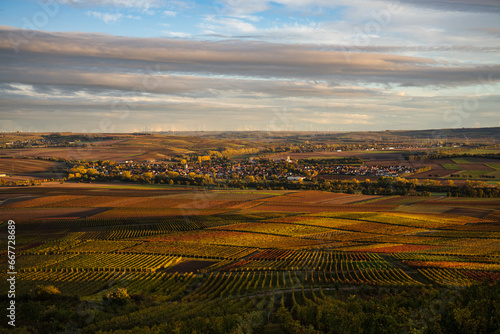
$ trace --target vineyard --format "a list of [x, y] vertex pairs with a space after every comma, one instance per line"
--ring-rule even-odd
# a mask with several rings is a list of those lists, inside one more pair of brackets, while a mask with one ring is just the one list
[[[76, 190], [71, 190], [72, 194], [61, 194], [31, 199], [1, 206], [0, 213], [9, 214], [24, 207], [28, 212], [32, 208], [54, 210], [77, 206], [118, 205], [105, 212], [82, 218], [60, 216], [52, 219], [34, 217], [16, 222], [18, 247], [16, 265], [19, 272], [16, 293], [28, 299], [38, 286], [53, 286], [64, 296], [75, 296], [85, 304], [94, 303], [96, 315], [107, 307], [106, 300], [124, 290], [135, 307], [128, 316], [115, 313], [107, 319], [97, 317], [85, 324], [85, 332], [92, 333], [97, 328], [111, 331], [117, 329], [130, 330], [137, 326], [158, 326], [174, 331], [161, 320], [166, 313], [172, 323], [192, 323], [194, 314], [203, 314], [212, 319], [211, 307], [225, 320], [247, 313], [258, 317], [276, 312], [282, 306], [296, 318], [304, 308], [331, 303], [337, 294], [378, 293], [382, 291], [413, 291], [436, 288], [460, 290], [485, 285], [491, 286], [500, 280], [500, 222], [494, 212], [481, 218], [463, 214], [472, 204], [466, 201], [455, 201], [451, 203], [462, 209], [459, 214], [436, 214], [434, 210], [426, 211], [425, 201], [405, 201], [400, 197], [381, 200], [373, 198], [346, 207], [344, 195], [313, 192], [254, 193], [250, 191], [216, 192], [203, 205], [219, 207], [216, 214], [211, 214], [179, 215], [179, 204], [192, 202], [198, 194], [183, 193], [178, 199], [168, 194], [150, 194], [144, 198], [138, 189], [137, 196], [120, 196], [78, 195]], [[131, 217], [122, 217], [120, 212], [113, 216], [114, 208], [146, 209], [146, 203], [161, 203], [161, 210], [173, 210], [171, 215], [156, 216], [157, 210]], [[397, 202], [402, 206], [417, 206], [422, 209], [418, 213], [398, 210]], [[294, 206], [296, 210], [282, 212], [281, 206]], [[338, 206], [328, 204], [341, 200]], [[5, 252], [1, 260], [5, 264]]]

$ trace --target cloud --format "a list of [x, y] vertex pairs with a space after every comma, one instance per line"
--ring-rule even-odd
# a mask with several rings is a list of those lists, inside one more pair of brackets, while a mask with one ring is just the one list
[[93, 11], [89, 11], [88, 10], [87, 15], [99, 19], [103, 21], [107, 24], [114, 24], [121, 20], [121, 19], [123, 15], [120, 13], [115, 13], [113, 14], [109, 13], [105, 13]]
[[143, 18], [141, 16], [127, 15], [125, 16], [124, 17], [128, 19], [139, 20]]
[[204, 32], [211, 32], [215, 30], [218, 30], [242, 33], [249, 33], [256, 32], [257, 28], [252, 24], [241, 19], [223, 17], [225, 18], [218, 18], [214, 16], [208, 16], [204, 18], [204, 22], [200, 24], [200, 27], [206, 31]]
[[500, 12], [500, 3], [496, 0], [398, 0], [404, 4], [408, 4], [414, 6], [425, 7], [430, 8], [435, 10], [446, 11], [457, 11], [470, 13], [471, 12], [494, 13]]
[[[144, 38], [118, 37], [100, 34], [39, 32], [36, 39], [22, 45], [22, 52], [10, 61], [4, 62], [3, 67], [15, 68], [16, 62], [36, 63], [55, 66], [80, 67], [84, 64], [106, 68], [115, 68], [128, 71], [134, 68], [144, 68], [148, 66], [158, 66], [164, 72], [197, 73], [201, 75], [216, 75], [263, 78], [268, 79], [310, 79], [343, 82], [359, 82], [408, 86], [456, 86], [476, 83], [480, 77], [486, 78], [491, 75], [495, 82], [500, 78], [500, 64], [449, 63], [436, 61], [433, 57], [417, 57], [383, 53], [363, 52], [355, 47], [352, 49], [344, 46], [320, 47], [316, 45], [268, 43], [263, 42], [227, 41], [202, 41], [156, 38]], [[12, 36], [23, 36], [23, 30], [0, 29], [0, 55], [12, 54]], [[394, 46], [391, 51], [397, 50]]]
[[[292, 128], [325, 130], [352, 129], [422, 128], [459, 126], [443, 119], [445, 113], [464, 103], [464, 97], [474, 97], [477, 91], [481, 93], [479, 109], [461, 122], [460, 126], [497, 122], [496, 112], [500, 98], [500, 65], [476, 63], [469, 59], [463, 62], [436, 61], [436, 54], [443, 52], [464, 52], [496, 54], [498, 47], [470, 46], [376, 46], [324, 45], [297, 43], [273, 43], [232, 39], [223, 41], [189, 40], [166, 38], [138, 38], [74, 32], [59, 33], [26, 31], [9, 27], [0, 27], [0, 118], [16, 127], [10, 130], [27, 130], [34, 126], [40, 130], [54, 131], [55, 123], [67, 125], [61, 130], [72, 131], [97, 128], [102, 117], [113, 119], [117, 131], [130, 131], [138, 125], [182, 129], [236, 129], [247, 126], [266, 130], [277, 111], [286, 108]], [[12, 43], [18, 37], [30, 41], [20, 45], [17, 55], [12, 48]], [[125, 119], [119, 118], [127, 109], [131, 114]], [[416, 51], [423, 56], [412, 56]]]
[[164, 31], [163, 31], [163, 33], [169, 36], [176, 38], [187, 38], [191, 37], [191, 34], [183, 32]]
[[254, 0], [250, 1], [242, 0], [221, 0], [222, 8], [220, 14], [225, 15], [237, 16], [263, 12], [270, 8], [270, 1], [264, 0]]
[[227, 15], [235, 15], [261, 13], [270, 9], [275, 4], [281, 5], [288, 9], [295, 10], [307, 10], [314, 7], [333, 8], [337, 8], [347, 6], [354, 6], [362, 8], [377, 6], [382, 7], [388, 4], [394, 8], [401, 5], [408, 5], [416, 7], [420, 7], [429, 8], [434, 10], [447, 11], [478, 12], [488, 13], [500, 11], [500, 3], [496, 0], [400, 0], [396, 1], [392, 0], [359, 0], [355, 1], [349, 0], [273, 0], [275, 1], [265, 0], [248, 1], [242, 0], [222, 0], [223, 8], [223, 12]]
[[165, 0], [58, 0], [59, 3], [74, 7], [84, 8], [87, 7], [113, 7], [132, 8], [136, 8], [144, 10], [147, 10], [151, 8], [156, 8], [160, 7], [165, 6]]
[[163, 10], [163, 15], [171, 17], [175, 17], [177, 14], [177, 12], [168, 10], [164, 11]]

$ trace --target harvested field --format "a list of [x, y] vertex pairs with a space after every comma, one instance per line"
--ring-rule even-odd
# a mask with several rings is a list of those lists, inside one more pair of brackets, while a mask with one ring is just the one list
[[491, 212], [490, 210], [486, 210], [469, 208], [454, 208], [452, 209], [443, 213], [449, 214], [460, 215], [474, 217], [479, 218], [483, 218]]
[[495, 211], [491, 211], [491, 212], [482, 218], [487, 219], [488, 219], [496, 221], [500, 221], [500, 210], [493, 210]]
[[288, 224], [272, 223], [267, 222], [265, 223], [248, 223], [234, 224], [229, 226], [225, 226], [212, 228], [218, 230], [239, 231], [260, 233], [267, 234], [290, 236], [301, 236], [309, 234], [318, 233], [329, 232], [330, 230], [326, 228], [310, 225], [311, 226], [303, 225]]
[[4, 206], [8, 204], [13, 204], [26, 201], [37, 198], [38, 197], [31, 196], [13, 197], [18, 195], [11, 195], [13, 196], [9, 198], [8, 194], [4, 196], [8, 197], [2, 200], [4, 201], [0, 202], [0, 206]]
[[447, 176], [456, 172], [456, 170], [451, 170], [445, 169], [440, 166], [438, 167], [440, 168], [434, 168], [434, 166], [431, 170], [414, 174], [411, 175], [407, 177], [409, 178], [426, 179], [441, 178]]
[[318, 204], [325, 205], [325, 204], [332, 205], [353, 204], [353, 203], [362, 202], [373, 199], [379, 198], [381, 196], [369, 195], [351, 195], [345, 194], [346, 196], [336, 198], [322, 201], [315, 202]]
[[435, 199], [430, 199], [425, 202], [415, 203], [416, 206], [429, 204], [430, 205], [439, 205], [456, 207], [460, 207], [482, 209], [491, 210], [496, 209], [500, 209], [500, 201], [493, 199], [484, 199], [482, 200], [470, 198], [453, 198], [444, 197]]
[[25, 201], [21, 201], [13, 203], [8, 203], [2, 206], [2, 207], [10, 209], [24, 208], [43, 207], [47, 207], [51, 206], [54, 207], [57, 203], [72, 200], [76, 200], [85, 197], [81, 195], [57, 195], [55, 196], [37, 197], [33, 197], [30, 199]]
[[94, 160], [111, 160], [118, 161], [127, 160], [129, 156], [138, 156], [144, 153], [140, 148], [123, 148], [100, 146], [101, 147], [83, 148], [70, 147], [60, 148], [56, 147], [52, 148], [13, 149], [8, 149], [0, 151], [0, 156], [12, 156], [16, 157], [31, 156], [36, 156], [48, 158], [50, 157], [79, 160], [85, 159], [89, 161]]
[[[305, 206], [300, 203], [293, 205], [290, 203], [272, 203], [268, 204], [264, 204], [254, 208], [255, 210], [264, 211], [275, 211], [312, 213], [329, 212], [355, 212], [359, 211], [359, 206], [353, 205], [334, 205], [330, 206], [322, 205], [309, 205]], [[368, 204], [363, 206], [363, 211], [372, 212], [387, 211], [395, 208], [395, 206], [385, 205], [372, 205]]]
[[363, 252], [384, 253], [395, 253], [423, 251], [437, 248], [440, 246], [422, 245], [395, 245], [393, 246], [375, 245], [368, 248], [350, 248], [351, 251]]
[[285, 195], [273, 197], [265, 200], [266, 203], [287, 203], [291, 202], [296, 203], [322, 203], [341, 198], [351, 197], [352, 195], [337, 193], [332, 193], [317, 191], [303, 191], [301, 192], [297, 192], [289, 193]]
[[191, 260], [187, 260], [189, 261], [184, 261], [172, 267], [168, 268], [164, 270], [159, 270], [160, 272], [171, 273], [176, 273], [174, 272], [181, 273], [195, 273], [200, 270], [211, 266], [212, 265], [218, 263], [215, 261], [209, 261]]
[[82, 196], [84, 197], [70, 199], [52, 203], [44, 206], [47, 207], [109, 207], [128, 206], [137, 201], [137, 199], [128, 197], [108, 196]]
[[223, 213], [228, 210], [223, 209], [201, 208], [194, 208], [190, 207], [180, 208], [138, 208], [126, 206], [127, 207], [122, 207], [114, 208], [110, 210], [98, 215], [99, 218], [129, 217], [151, 217], [170, 216], [168, 217], [177, 216], [196, 216], [213, 215]]
[[492, 172], [496, 170], [484, 164], [478, 163], [475, 163], [471, 164], [458, 164], [459, 168], [463, 170], [475, 170], [479, 171]]
[[[34, 173], [48, 172], [50, 173], [58, 170], [64, 167], [64, 163], [52, 161], [33, 159], [18, 159], [2, 158], [0, 161], [0, 172], [8, 174], [21, 175], [30, 175]], [[2, 156], [5, 150], [0, 151], [0, 156]]]
[[37, 219], [58, 218], [80, 218], [93, 216], [103, 212], [109, 210], [109, 208], [99, 208], [95, 209], [81, 208], [31, 208], [27, 209], [4, 209], [0, 210], [0, 214], [4, 217], [8, 217], [10, 219], [15, 219], [20, 221], [25, 220]]

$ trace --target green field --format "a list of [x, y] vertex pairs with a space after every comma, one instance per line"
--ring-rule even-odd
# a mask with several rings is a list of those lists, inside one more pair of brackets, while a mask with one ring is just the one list
[[466, 164], [475, 163], [474, 158], [453, 158], [451, 159], [454, 163], [459, 164]]
[[445, 163], [441, 164], [442, 167], [448, 170], [461, 170], [462, 168], [456, 164], [452, 163]]
[[500, 170], [500, 163], [487, 163], [489, 164], [484, 164], [487, 166], [496, 170]]

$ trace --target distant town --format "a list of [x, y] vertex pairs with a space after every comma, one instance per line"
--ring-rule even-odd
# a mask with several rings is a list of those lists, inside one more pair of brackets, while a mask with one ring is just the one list
[[135, 162], [131, 160], [119, 162], [96, 162], [83, 166], [71, 168], [68, 179], [79, 178], [83, 175], [87, 175], [107, 177], [123, 177], [131, 179], [144, 176], [149, 179], [159, 178], [174, 179], [180, 177], [204, 177], [209, 179], [244, 180], [251, 182], [266, 180], [280, 180], [299, 181], [308, 180], [319, 175], [350, 175], [354, 176], [395, 177], [415, 173], [419, 169], [408, 166], [372, 166], [340, 164], [328, 165], [305, 163], [300, 160], [293, 161], [289, 158], [276, 160], [262, 158], [257, 160], [252, 158], [241, 161], [234, 161], [227, 159], [213, 159], [192, 163], [184, 160], [178, 163], [148, 162]]

